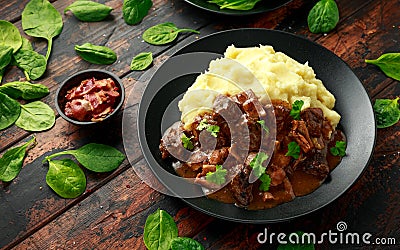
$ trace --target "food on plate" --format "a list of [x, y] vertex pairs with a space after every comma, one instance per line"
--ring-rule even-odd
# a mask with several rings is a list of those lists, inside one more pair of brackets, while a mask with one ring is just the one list
[[[212, 108], [213, 102], [218, 94], [235, 95], [244, 90], [251, 89], [256, 95], [262, 104], [266, 104], [268, 93], [270, 100], [282, 100], [292, 103], [296, 100], [304, 100], [303, 109], [308, 108], [321, 108], [324, 114], [334, 128], [339, 123], [340, 115], [333, 108], [335, 104], [335, 97], [326, 89], [321, 80], [317, 79], [313, 70], [307, 63], [303, 64], [298, 62], [281, 52], [275, 52], [272, 46], [264, 46], [244, 48], [237, 48], [232, 45], [227, 48], [223, 58], [218, 59], [211, 61], [207, 74], [201, 74], [190, 88], [179, 103], [179, 108], [182, 113], [181, 119], [185, 124], [185, 128], [188, 128], [196, 116]], [[217, 77], [222, 75], [226, 78]], [[244, 65], [246, 70], [242, 69]]]
[[116, 99], [120, 96], [119, 89], [111, 78], [96, 80], [95, 78], [91, 78], [82, 81], [79, 86], [74, 87], [67, 92], [66, 96], [67, 102], [64, 111], [65, 115], [73, 119], [80, 121], [92, 121], [96, 122], [101, 121], [109, 114], [113, 112]]
[[179, 104], [182, 114], [181, 121], [174, 124], [165, 132], [161, 140], [160, 149], [162, 159], [170, 161], [177, 174], [202, 186], [208, 197], [227, 203], [233, 203], [238, 206], [253, 210], [270, 208], [298, 197], [311, 193], [323, 183], [330, 173], [340, 162], [344, 152], [346, 140], [344, 133], [336, 128], [341, 116], [334, 111], [335, 98], [316, 77], [311, 67], [306, 64], [301, 64], [283, 53], [274, 51], [271, 46], [264, 46], [248, 48], [237, 48], [230, 46], [225, 53], [225, 57], [212, 61], [207, 72], [198, 76], [194, 83], [185, 94]]

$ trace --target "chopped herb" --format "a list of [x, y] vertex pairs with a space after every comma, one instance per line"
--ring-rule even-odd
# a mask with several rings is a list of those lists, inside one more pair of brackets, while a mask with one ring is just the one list
[[250, 166], [253, 170], [254, 175], [258, 178], [264, 174], [266, 169], [266, 167], [262, 166], [263, 162], [268, 159], [268, 155], [267, 154], [263, 152], [259, 152], [253, 159], [250, 163]]
[[226, 180], [225, 178], [227, 174], [227, 170], [221, 167], [223, 166], [219, 165], [216, 165], [216, 171], [214, 172], [208, 172], [206, 175], [206, 180], [213, 183], [220, 185], [224, 184]]
[[194, 148], [194, 146], [192, 142], [191, 141], [192, 138], [194, 138], [192, 135], [190, 138], [188, 137], [184, 134], [182, 134], [181, 139], [182, 142], [184, 147], [185, 148], [189, 150], [193, 150]]
[[302, 106], [304, 105], [304, 101], [302, 100], [297, 100], [292, 104], [292, 108], [290, 112], [290, 116], [291, 116], [296, 120], [300, 120], [300, 115]]
[[256, 122], [260, 124], [262, 129], [267, 133], [269, 134], [269, 132], [270, 132], [268, 127], [265, 125], [265, 121], [264, 120], [260, 120]]
[[209, 126], [208, 122], [205, 118], [203, 119], [202, 120], [197, 127], [197, 130], [201, 130], [200, 131], [207, 128]]
[[398, 97], [392, 100], [390, 99], [376, 99], [375, 103], [373, 107], [374, 110], [376, 115], [377, 127], [380, 128], [385, 128], [391, 126], [395, 124], [399, 121], [400, 117], [400, 111], [398, 101], [400, 98]]
[[211, 133], [212, 136], [217, 137], [217, 133], [220, 131], [220, 127], [217, 125], [212, 125], [208, 126], [206, 130]]
[[271, 180], [270, 176], [268, 174], [264, 173], [259, 177], [260, 182], [261, 181], [262, 182], [260, 186], [259, 185], [259, 190], [262, 191], [268, 191], [270, 186]]
[[298, 159], [300, 154], [300, 147], [297, 143], [293, 141], [288, 144], [288, 152], [284, 155], [288, 156], [292, 156], [293, 158]]
[[209, 132], [210, 132], [212, 136], [217, 137], [217, 133], [220, 131], [220, 127], [217, 125], [212, 125], [208, 124], [208, 121], [204, 118], [199, 124], [197, 127], [197, 130], [201, 130], [205, 129]]
[[336, 141], [335, 147], [330, 148], [330, 151], [332, 155], [336, 156], [340, 156], [342, 157], [346, 155], [345, 148], [346, 150], [346, 142], [342, 141]]

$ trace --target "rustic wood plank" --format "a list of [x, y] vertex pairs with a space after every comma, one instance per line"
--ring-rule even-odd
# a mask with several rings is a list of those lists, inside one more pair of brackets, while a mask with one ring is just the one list
[[[176, 44], [176, 42], [165, 46], [156, 46], [147, 44], [142, 40], [141, 35], [147, 27], [163, 22], [172, 21], [180, 27], [187, 27], [197, 29], [203, 27], [207, 21], [207, 16], [202, 16], [193, 12], [197, 9], [187, 8], [187, 4], [180, 1], [165, 2], [165, 0], [159, 1], [154, 1], [154, 6], [147, 17], [140, 24], [133, 26], [126, 25], [122, 17], [122, 2], [114, 0], [106, 4], [114, 7], [113, 18], [102, 22], [90, 23], [81, 22], [71, 15], [64, 17], [64, 28], [62, 33], [54, 40], [52, 53], [47, 71], [42, 79], [37, 81], [49, 87], [51, 94], [42, 100], [54, 108], [54, 94], [60, 83], [65, 80], [68, 76], [82, 70], [92, 68], [108, 70], [122, 77], [130, 72], [129, 66], [132, 58], [137, 54], [144, 51], [151, 51], [156, 56], [170, 48]], [[105, 45], [115, 50], [118, 56], [118, 61], [111, 65], [92, 65], [80, 59], [75, 53], [73, 48], [75, 44], [82, 44], [86, 42], [90, 42], [96, 44]], [[0, 152], [11, 146], [15, 142], [25, 137], [30, 134], [14, 126], [13, 126], [5, 130], [0, 131], [0, 136], [2, 139], [0, 143]], [[19, 80], [24, 77], [22, 72], [14, 67], [7, 71], [3, 82]], [[46, 49], [46, 43], [41, 39], [34, 39], [35, 50], [43, 54]], [[74, 1], [70, 0], [57, 2], [53, 5], [60, 11]], [[193, 35], [191, 34], [181, 34], [177, 42]], [[20, 22], [16, 23], [22, 33]]]

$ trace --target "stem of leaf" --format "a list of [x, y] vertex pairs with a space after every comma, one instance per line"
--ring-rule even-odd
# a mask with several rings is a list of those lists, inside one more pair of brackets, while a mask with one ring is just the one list
[[25, 76], [27, 80], [27, 81], [31, 81], [31, 80], [28, 73], [24, 70], [25, 71], [23, 71]]
[[71, 150], [66, 150], [68, 151], [62, 151], [57, 153], [51, 154], [53, 155], [46, 156], [42, 162], [42, 163], [46, 163], [44, 162], [49, 161], [55, 157], [62, 155], [71, 154]]
[[46, 56], [46, 60], [47, 62], [51, 53], [52, 45], [52, 39], [50, 39], [52, 38], [48, 39], [48, 44]]
[[200, 32], [196, 30], [190, 29], [180, 29], [176, 32], [192, 32], [198, 34], [200, 34]]

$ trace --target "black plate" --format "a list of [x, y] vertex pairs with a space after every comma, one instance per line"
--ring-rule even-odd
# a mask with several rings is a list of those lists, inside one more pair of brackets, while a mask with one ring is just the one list
[[[362, 84], [346, 63], [329, 50], [307, 39], [288, 33], [278, 31], [262, 29], [241, 29], [220, 32], [208, 36], [196, 41], [181, 49], [160, 67], [149, 82], [139, 106], [138, 124], [139, 138], [144, 155], [151, 169], [160, 181], [169, 183], [170, 173], [174, 173], [171, 166], [161, 160], [158, 146], [161, 134], [169, 124], [180, 119], [180, 113], [175, 105], [187, 89], [193, 82], [198, 73], [182, 75], [182, 67], [193, 65], [198, 68], [197, 72], [203, 72], [214, 55], [207, 54], [198, 56], [195, 64], [185, 61], [186, 56], [190, 60], [192, 52], [210, 52], [222, 54], [229, 45], [233, 44], [237, 47], [245, 47], [262, 45], [272, 45], [276, 51], [283, 52], [302, 63], [308, 62], [315, 72], [318, 78], [322, 80], [329, 91], [336, 96], [336, 104], [335, 108], [342, 117], [340, 124], [348, 139], [347, 154], [339, 165], [332, 171], [328, 180], [312, 193], [303, 197], [297, 197], [292, 201], [270, 209], [255, 211], [249, 211], [203, 197], [183, 200], [191, 206], [209, 215], [228, 220], [250, 223], [264, 223], [284, 221], [312, 212], [330, 203], [346, 191], [357, 179], [367, 165], [375, 145], [376, 130], [373, 109], [369, 98]], [[167, 121], [161, 117], [166, 113]]]
[[240, 16], [256, 14], [271, 11], [280, 7], [290, 2], [292, 0], [263, 0], [257, 3], [253, 9], [249, 10], [238, 10], [224, 9], [220, 9], [218, 5], [210, 3], [206, 0], [184, 0], [187, 2], [197, 7], [214, 13], [228, 15], [236, 16]]

